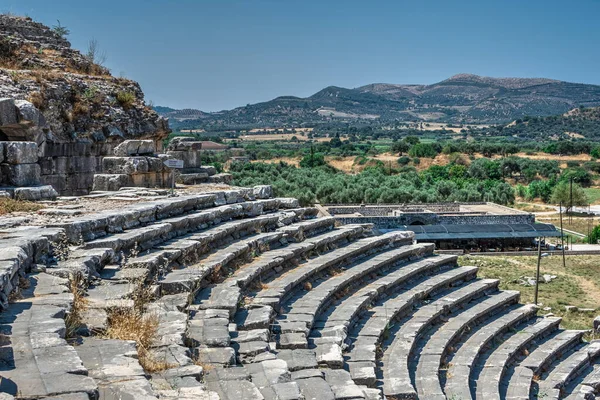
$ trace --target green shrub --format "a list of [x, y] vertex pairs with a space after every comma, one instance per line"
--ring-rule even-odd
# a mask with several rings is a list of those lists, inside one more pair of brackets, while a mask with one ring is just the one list
[[404, 166], [408, 164], [410, 162], [410, 158], [406, 156], [401, 156], [397, 161], [397, 162], [400, 166]]
[[121, 91], [117, 93], [116, 98], [117, 102], [126, 110], [130, 109], [135, 101], [136, 99], [135, 94], [131, 92], [127, 91]]

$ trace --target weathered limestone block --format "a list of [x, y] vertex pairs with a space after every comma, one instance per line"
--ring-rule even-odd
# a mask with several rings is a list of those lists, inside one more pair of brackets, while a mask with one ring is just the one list
[[227, 173], [219, 173], [221, 174], [216, 174], [210, 177], [210, 181], [213, 183], [218, 183], [229, 184], [233, 181], [233, 177], [231, 174]]
[[217, 172], [216, 168], [214, 166], [208, 165], [204, 165], [197, 171], [202, 172], [203, 172], [209, 175], [210, 176], [215, 175]]
[[17, 164], [19, 165], [2, 164], [1, 167], [2, 178], [4, 183], [13, 186], [34, 186], [40, 184], [41, 169], [38, 164]]
[[53, 200], [58, 197], [58, 193], [52, 186], [49, 185], [30, 187], [23, 187], [14, 189], [14, 198], [18, 200], [38, 201], [41, 200]]
[[33, 104], [28, 101], [24, 100], [15, 100], [14, 103], [15, 104], [19, 123], [23, 124], [29, 123], [35, 126], [42, 127], [46, 125], [46, 121], [43, 115]]
[[162, 172], [166, 170], [166, 168], [163, 162], [163, 159], [159, 157], [146, 157], [146, 160], [148, 164], [148, 172]]
[[173, 158], [179, 160], [183, 160], [184, 164], [184, 168], [197, 168], [201, 166], [201, 153], [198, 151], [168, 151], [167, 154]]
[[139, 174], [134, 174], [130, 175], [130, 182], [132, 186], [139, 187], [156, 187], [162, 181], [158, 179], [159, 175], [155, 173], [141, 173]]
[[272, 197], [273, 195], [272, 185], [258, 185], [253, 188], [253, 193], [256, 199], [267, 199]]
[[32, 142], [4, 142], [4, 153], [5, 151], [4, 162], [15, 165], [18, 164], [28, 164], [37, 163], [38, 159], [38, 147], [36, 143]]
[[111, 174], [128, 174], [128, 175], [140, 173], [145, 173], [149, 172], [149, 165], [147, 157], [137, 156], [139, 157], [105, 157], [102, 161], [102, 169], [104, 173]]
[[205, 182], [209, 179], [208, 174], [204, 173], [193, 173], [189, 174], [183, 173], [185, 174], [179, 174], [176, 178], [177, 183], [179, 183], [187, 185], [191, 185]]
[[196, 141], [194, 138], [188, 137], [176, 137], [171, 140], [167, 149], [169, 151], [197, 151], [201, 150], [202, 144], [200, 141]]
[[15, 103], [13, 99], [9, 98], [2, 98], [0, 101], [0, 126], [14, 125], [18, 123], [18, 118]]
[[130, 179], [128, 175], [122, 174], [94, 174], [93, 191], [118, 191], [122, 187], [130, 185]]
[[153, 140], [127, 140], [117, 146], [114, 150], [115, 156], [121, 156], [146, 155], [150, 155], [155, 153], [156, 149]]

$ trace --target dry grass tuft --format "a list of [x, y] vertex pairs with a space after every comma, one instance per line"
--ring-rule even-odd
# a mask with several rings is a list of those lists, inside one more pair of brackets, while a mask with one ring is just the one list
[[265, 290], [269, 288], [268, 284], [265, 283], [259, 280], [257, 280], [252, 284], [252, 288], [257, 291]]
[[82, 326], [82, 316], [88, 307], [88, 301], [85, 297], [85, 282], [82, 273], [76, 273], [71, 276], [69, 280], [69, 288], [74, 297], [71, 309], [65, 319], [66, 331], [66, 336], [70, 338], [74, 337], [77, 331]]
[[0, 198], [0, 215], [8, 214], [14, 212], [27, 212], [36, 211], [44, 208], [44, 206], [33, 202], [17, 200], [12, 199], [8, 198]]
[[132, 340], [136, 342], [139, 362], [146, 372], [152, 373], [164, 370], [173, 367], [164, 361], [159, 360], [151, 354], [150, 349], [157, 335], [159, 320], [157, 315], [153, 314], [146, 314], [134, 309], [132, 310], [114, 310], [109, 313], [108, 319], [109, 323], [105, 336], [111, 339], [128, 340]]
[[117, 93], [116, 98], [117, 101], [121, 106], [124, 110], [129, 110], [133, 105], [136, 99], [135, 94], [131, 92], [125, 91], [121, 91]]
[[123, 340], [132, 340], [136, 342], [139, 362], [146, 372], [151, 373], [175, 367], [165, 361], [157, 359], [150, 350], [157, 337], [159, 324], [159, 318], [157, 314], [144, 312], [145, 308], [154, 298], [154, 294], [150, 285], [146, 284], [142, 279], [133, 283], [136, 285], [132, 295], [134, 305], [134, 309], [117, 309], [109, 311], [108, 316], [108, 327], [105, 335], [107, 338]]
[[34, 105], [34, 106], [40, 110], [45, 110], [46, 106], [46, 101], [45, 97], [43, 93], [39, 91], [38, 91], [30, 93], [28, 100]]

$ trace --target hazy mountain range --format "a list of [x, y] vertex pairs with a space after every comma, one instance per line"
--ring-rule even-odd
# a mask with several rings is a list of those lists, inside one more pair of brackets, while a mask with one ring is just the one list
[[176, 127], [183, 120], [187, 126], [253, 126], [257, 127], [291, 125], [332, 121], [370, 121], [374, 123], [386, 123], [396, 121], [425, 121], [479, 124], [503, 123], [527, 116], [546, 116], [564, 113], [579, 106], [600, 106], [600, 85], [574, 83], [542, 78], [491, 78], [468, 74], [459, 74], [435, 84], [428, 85], [375, 83], [352, 89], [330, 86], [306, 98], [283, 96], [268, 101], [213, 113], [208, 113], [193, 109], [177, 110], [166, 107], [154, 107], [158, 113], [169, 118]]

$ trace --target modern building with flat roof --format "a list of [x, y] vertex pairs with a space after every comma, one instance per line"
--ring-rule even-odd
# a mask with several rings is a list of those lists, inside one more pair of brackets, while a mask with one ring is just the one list
[[402, 230], [414, 232], [417, 242], [432, 242], [440, 249], [460, 249], [468, 251], [507, 250], [517, 250], [533, 247], [536, 238], [559, 237], [560, 233], [553, 225], [536, 223], [534, 214], [489, 202], [475, 203], [397, 204], [322, 205], [322, 209], [344, 224], [359, 223], [372, 223], [376, 229], [381, 231]]

